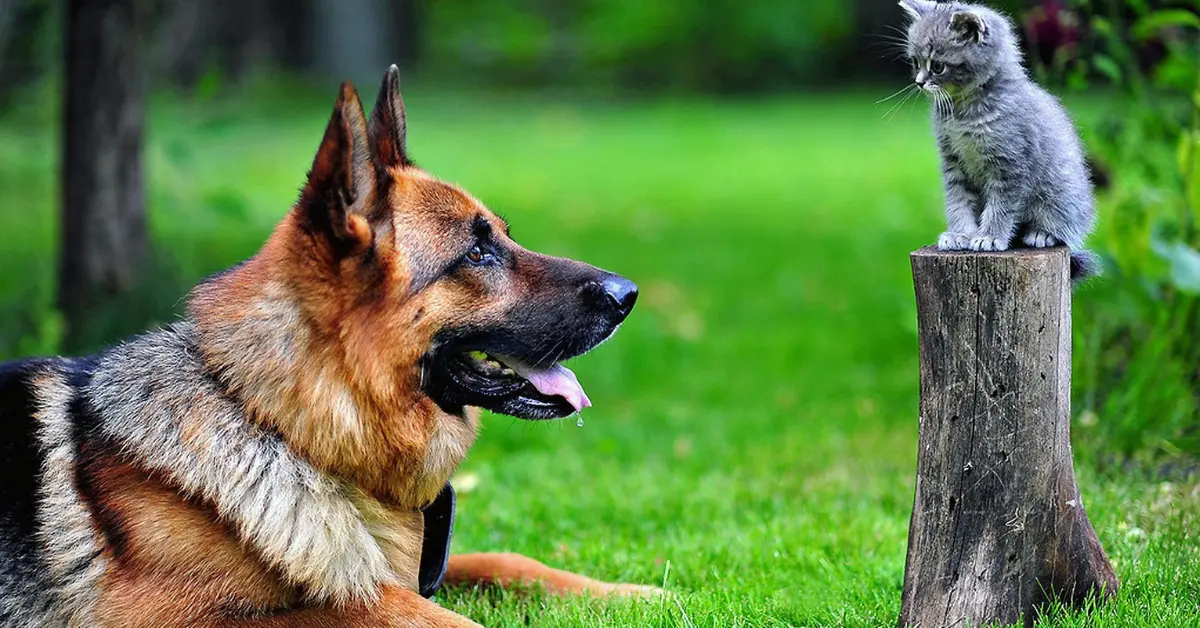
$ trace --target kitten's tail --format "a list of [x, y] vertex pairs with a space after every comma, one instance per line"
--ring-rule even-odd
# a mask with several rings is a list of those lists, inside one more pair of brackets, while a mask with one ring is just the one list
[[1098, 276], [1102, 274], [1103, 268], [1102, 262], [1099, 256], [1092, 252], [1084, 250], [1072, 251], [1070, 255], [1070, 277], [1073, 283], [1078, 284], [1090, 278]]

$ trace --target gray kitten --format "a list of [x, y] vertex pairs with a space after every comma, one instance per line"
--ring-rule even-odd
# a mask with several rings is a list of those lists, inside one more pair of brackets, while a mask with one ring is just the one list
[[906, 53], [914, 66], [916, 86], [930, 94], [934, 102], [933, 123], [941, 155], [948, 229], [937, 241], [940, 250], [1006, 251], [1017, 236], [1029, 247], [1047, 247], [1065, 243], [1071, 250], [1071, 277], [1078, 280], [1100, 273], [1099, 258], [1081, 248], [1095, 221], [1092, 186], [1079, 137], [1063, 106], [1027, 76], [1011, 20], [991, 9], [970, 3], [900, 0], [899, 5], [913, 18], [908, 30]]

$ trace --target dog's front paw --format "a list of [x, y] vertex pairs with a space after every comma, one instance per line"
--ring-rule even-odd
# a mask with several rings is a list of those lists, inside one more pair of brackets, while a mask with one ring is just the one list
[[1059, 240], [1047, 232], [1039, 230], [1032, 230], [1024, 236], [1023, 241], [1027, 246], [1035, 248], [1043, 248], [1056, 246], [1059, 242]]
[[970, 243], [970, 237], [966, 234], [958, 232], [948, 231], [941, 234], [938, 239], [937, 248], [942, 251], [953, 251], [964, 250], [968, 248]]
[[971, 239], [970, 244], [971, 250], [978, 251], [1004, 251], [1008, 249], [1011, 241], [1007, 238], [997, 238], [985, 236], [976, 236]]

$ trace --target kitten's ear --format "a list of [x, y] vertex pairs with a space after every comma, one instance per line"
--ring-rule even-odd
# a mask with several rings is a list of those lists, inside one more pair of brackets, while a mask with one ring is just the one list
[[915, 20], [920, 18], [932, 10], [936, 7], [936, 2], [928, 0], [899, 0], [898, 4], [911, 18]]
[[961, 41], [968, 43], [982, 43], [987, 40], [988, 30], [985, 20], [979, 15], [968, 11], [961, 11], [954, 14], [951, 19], [951, 29]]

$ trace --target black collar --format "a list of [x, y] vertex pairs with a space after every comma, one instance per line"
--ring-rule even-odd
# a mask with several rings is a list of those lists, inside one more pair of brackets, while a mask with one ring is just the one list
[[431, 598], [441, 587], [446, 573], [450, 550], [450, 542], [454, 524], [456, 499], [454, 490], [449, 481], [431, 504], [423, 509], [424, 519], [423, 543], [419, 568], [419, 593], [426, 598]]

